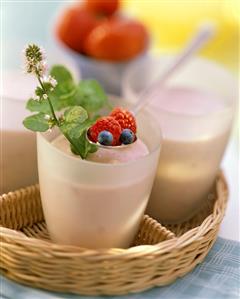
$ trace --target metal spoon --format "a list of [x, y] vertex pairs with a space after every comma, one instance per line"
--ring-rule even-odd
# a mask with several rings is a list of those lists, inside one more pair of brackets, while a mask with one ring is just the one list
[[[187, 44], [182, 51], [165, 71], [161, 75], [156, 81], [144, 90], [140, 94], [138, 102], [131, 112], [135, 117], [139, 111], [147, 104], [149, 104], [154, 97], [155, 94], [159, 92], [159, 89], [155, 88], [165, 84], [166, 80], [177, 70], [182, 66], [199, 50], [214, 36], [215, 32], [215, 26], [212, 24], [205, 24], [201, 25], [197, 32], [191, 40]], [[133, 143], [125, 145], [125, 144], [120, 145], [116, 146], [111, 146], [103, 145], [98, 142], [96, 143], [91, 141], [88, 137], [88, 131], [86, 137], [90, 143], [96, 145], [101, 148], [108, 149], [122, 149], [132, 145], [137, 140], [137, 136]]]

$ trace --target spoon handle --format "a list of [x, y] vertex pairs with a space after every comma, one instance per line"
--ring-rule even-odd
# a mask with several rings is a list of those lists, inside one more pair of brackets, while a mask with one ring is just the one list
[[[135, 107], [132, 109], [132, 113], [135, 115], [147, 104], [154, 98], [154, 94], [160, 91], [155, 88], [162, 86], [166, 81], [176, 70], [182, 66], [192, 57], [194, 53], [201, 49], [214, 35], [215, 31], [215, 27], [211, 24], [206, 24], [202, 26], [201, 25], [198, 31], [183, 50], [170, 65], [159, 77], [156, 81], [144, 90], [140, 95], [139, 100]], [[155, 93], [154, 92], [155, 89]]]

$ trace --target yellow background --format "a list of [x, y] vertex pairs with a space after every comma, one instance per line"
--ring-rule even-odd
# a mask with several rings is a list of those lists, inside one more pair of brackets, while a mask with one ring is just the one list
[[212, 22], [216, 24], [218, 30], [216, 35], [212, 41], [202, 50], [200, 54], [222, 63], [237, 72], [239, 67], [238, 63], [239, 57], [239, 34], [240, 12], [240, 0], [152, 0], [123, 0], [122, 5], [128, 13], [140, 19], [147, 25], [151, 32], [152, 36], [153, 52], [161, 53], [166, 52], [173, 52], [178, 50], [187, 40], [196, 29], [201, 22]]

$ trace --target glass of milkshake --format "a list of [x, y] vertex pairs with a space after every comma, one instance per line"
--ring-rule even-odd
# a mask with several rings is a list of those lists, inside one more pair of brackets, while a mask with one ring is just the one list
[[38, 183], [37, 168], [37, 161], [36, 138], [35, 134], [23, 127], [22, 120], [27, 115], [25, 99], [31, 95], [31, 92], [34, 88], [34, 80], [22, 74], [21, 71], [5, 71], [3, 75], [3, 87], [1, 91], [1, 97], [2, 101], [0, 109], [0, 189], [0, 194], [6, 193], [12, 191], [34, 184]]
[[[154, 97], [149, 105], [149, 111], [156, 116], [163, 133], [163, 143], [156, 177], [146, 213], [161, 222], [174, 223], [186, 220], [198, 211], [210, 191], [219, 168], [230, 134], [234, 111], [234, 103], [237, 96], [237, 84], [233, 77], [223, 68], [209, 61], [196, 58], [189, 63], [170, 80], [165, 86], [154, 91]], [[125, 97], [132, 99], [133, 103], [137, 101], [137, 96], [142, 88], [146, 87], [171, 61], [172, 57], [164, 57], [158, 60], [154, 59], [143, 65], [130, 69], [125, 78], [124, 93]], [[143, 74], [142, 83], [138, 81], [136, 77], [139, 73]]]
[[83, 160], [71, 153], [68, 141], [55, 129], [50, 132], [38, 133], [37, 139], [39, 176], [42, 202], [45, 218], [51, 237], [55, 242], [91, 248], [128, 247], [132, 244], [147, 205], [156, 172], [160, 150], [161, 136], [159, 130], [155, 130], [157, 123], [149, 113], [140, 113], [137, 118], [138, 130], [138, 140], [129, 146], [121, 149], [100, 149]]

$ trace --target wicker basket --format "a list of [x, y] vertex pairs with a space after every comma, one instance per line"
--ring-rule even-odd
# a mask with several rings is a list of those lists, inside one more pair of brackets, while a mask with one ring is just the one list
[[38, 186], [33, 186], [3, 195], [0, 200], [1, 217], [0, 221], [1, 229], [1, 255], [0, 259], [1, 269], [5, 276], [15, 281], [28, 285], [50, 290], [89, 295], [117, 295], [142, 291], [155, 286], [159, 286], [168, 284], [191, 270], [204, 259], [216, 239], [219, 227], [224, 215], [228, 194], [227, 184], [221, 172], [217, 178], [213, 193], [209, 195], [200, 213], [185, 223], [165, 227], [149, 217], [145, 215], [135, 242], [135, 246], [128, 249], [118, 249], [92, 250], [70, 246], [64, 246], [51, 243], [44, 220]]

